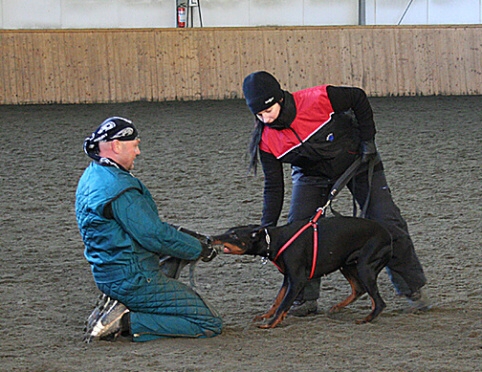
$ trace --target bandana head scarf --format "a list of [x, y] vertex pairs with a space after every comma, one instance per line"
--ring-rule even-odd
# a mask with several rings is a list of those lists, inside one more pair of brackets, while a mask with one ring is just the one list
[[106, 142], [115, 140], [124, 141], [130, 141], [138, 138], [138, 133], [131, 120], [120, 117], [110, 117], [101, 124], [91, 136], [87, 137], [84, 141], [83, 147], [84, 151], [88, 156], [97, 161], [101, 159], [99, 155], [99, 142]]

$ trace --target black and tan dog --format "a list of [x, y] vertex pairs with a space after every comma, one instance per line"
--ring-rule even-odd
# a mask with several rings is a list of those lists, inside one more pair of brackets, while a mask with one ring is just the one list
[[214, 245], [222, 245], [223, 253], [241, 255], [245, 254], [266, 257], [274, 263], [284, 275], [283, 284], [272, 306], [267, 313], [256, 317], [255, 321], [270, 319], [268, 323], [258, 326], [262, 328], [274, 328], [285, 318], [292, 304], [309, 279], [323, 276], [339, 269], [351, 285], [352, 293], [344, 300], [331, 308], [330, 312], [338, 311], [353, 302], [366, 292], [370, 296], [372, 303], [372, 310], [370, 314], [356, 323], [370, 322], [379, 315], [386, 306], [379, 293], [377, 282], [377, 276], [392, 256], [391, 237], [388, 231], [379, 224], [370, 220], [352, 217], [320, 218], [315, 224], [314, 220], [297, 222], [277, 227], [264, 227], [253, 225], [232, 228], [223, 234], [211, 237]]

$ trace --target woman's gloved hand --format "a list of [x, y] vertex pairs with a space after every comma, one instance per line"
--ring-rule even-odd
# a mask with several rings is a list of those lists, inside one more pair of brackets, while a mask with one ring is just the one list
[[362, 141], [360, 146], [360, 150], [362, 157], [362, 163], [366, 163], [375, 158], [377, 154], [377, 150], [376, 145], [374, 141], [374, 139], [373, 139], [366, 141]]

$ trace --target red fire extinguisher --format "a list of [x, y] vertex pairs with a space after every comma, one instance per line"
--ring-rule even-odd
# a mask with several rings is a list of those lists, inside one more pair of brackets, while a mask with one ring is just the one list
[[186, 26], [186, 17], [187, 19], [186, 10], [186, 5], [184, 4], [180, 4], [177, 9], [177, 26], [180, 28], [185, 28]]

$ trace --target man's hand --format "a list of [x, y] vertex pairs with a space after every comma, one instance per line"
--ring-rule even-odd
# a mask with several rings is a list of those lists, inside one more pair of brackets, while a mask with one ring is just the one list
[[373, 138], [370, 140], [361, 142], [360, 149], [362, 156], [362, 163], [366, 163], [375, 158], [377, 154], [377, 149]]
[[211, 239], [209, 236], [187, 229], [183, 227], [177, 227], [177, 230], [190, 235], [194, 237], [200, 241], [202, 247], [202, 251], [200, 255], [203, 262], [208, 262], [215, 258], [217, 254], [216, 250], [212, 247], [211, 243]]
[[210, 241], [207, 243], [205, 243], [201, 242], [202, 250], [200, 256], [202, 261], [205, 262], [209, 262], [217, 256], [217, 252], [216, 251], [210, 243]]

